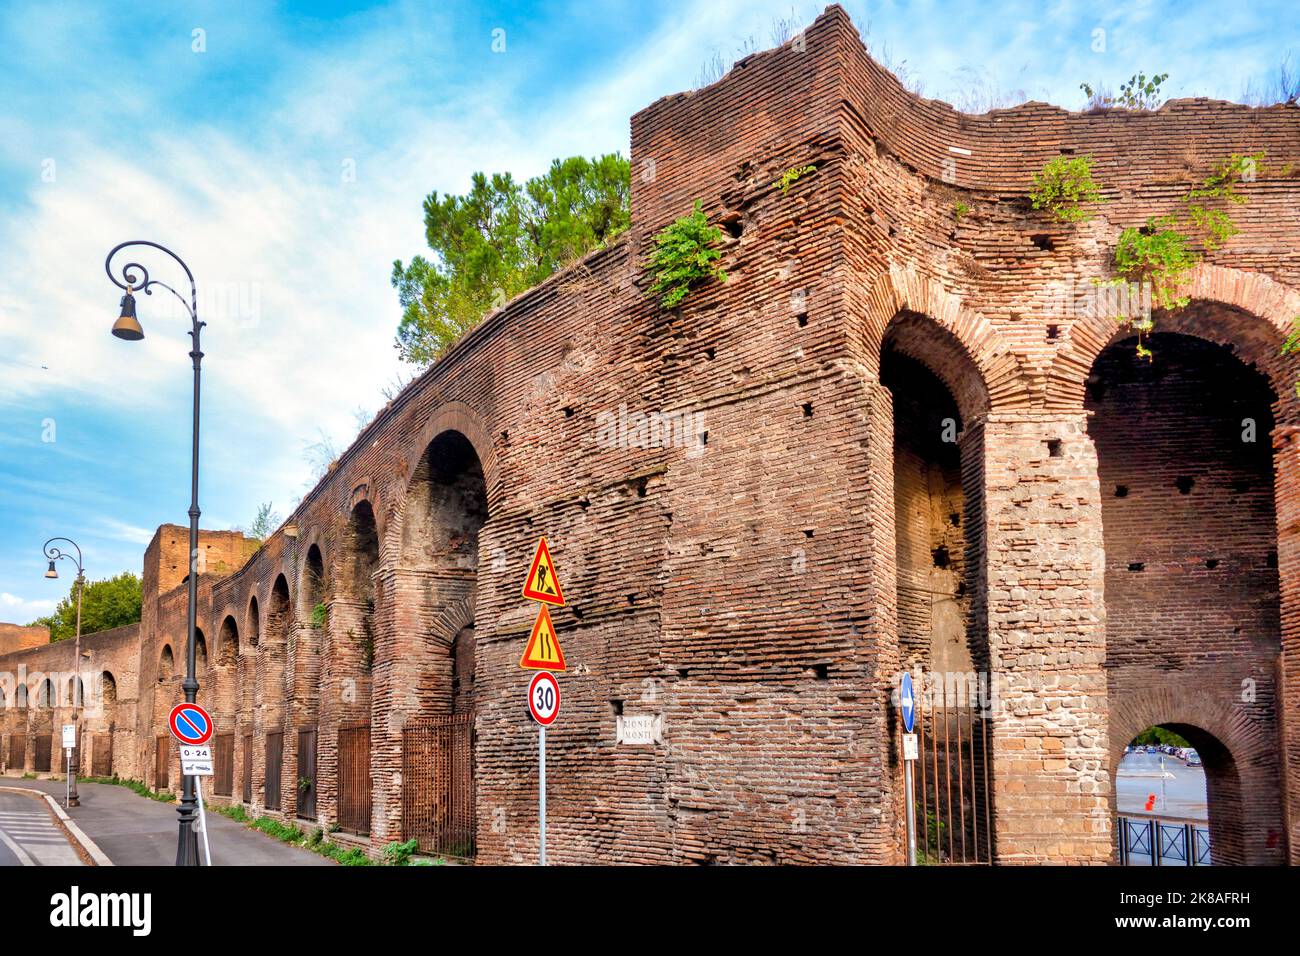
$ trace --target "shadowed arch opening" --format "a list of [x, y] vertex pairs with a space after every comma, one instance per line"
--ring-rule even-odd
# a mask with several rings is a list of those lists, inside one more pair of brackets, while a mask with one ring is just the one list
[[[1147, 696], [1154, 685], [1165, 689], [1169, 701], [1163, 713], [1143, 713], [1149, 722], [1184, 735], [1204, 759], [1216, 862], [1282, 862], [1281, 770], [1276, 745], [1252, 755], [1248, 774], [1229, 752], [1223, 727], [1248, 726], [1264, 740], [1278, 740], [1276, 668], [1282, 642], [1272, 432], [1277, 396], [1264, 373], [1243, 363], [1229, 346], [1180, 332], [1158, 331], [1147, 338], [1150, 359], [1137, 356], [1135, 337], [1122, 338], [1100, 352], [1088, 376], [1085, 407], [1090, 414], [1088, 429], [1097, 453], [1105, 552], [1106, 678], [1112, 714]], [[1220, 707], [1224, 716], [1217, 722], [1157, 723], [1195, 708]], [[1141, 728], [1112, 718], [1112, 753]]]
[[157, 675], [157, 679], [159, 683], [163, 683], [172, 679], [175, 673], [175, 659], [171, 644], [165, 644], [160, 654]]
[[103, 671], [100, 680], [102, 699], [105, 705], [115, 704], [117, 701], [117, 682], [115, 677], [110, 671]]
[[227, 615], [223, 620], [218, 632], [216, 659], [216, 664], [220, 667], [227, 667], [233, 664], [238, 657], [239, 641], [239, 630], [233, 615]]
[[897, 634], [900, 665], [923, 672], [921, 691], [925, 705], [922, 730], [936, 743], [925, 769], [925, 785], [918, 790], [917, 816], [926, 822], [921, 855], [929, 862], [989, 862], [993, 853], [991, 798], [986, 785], [991, 722], [979, 688], [987, 687], [989, 660], [985, 615], [987, 578], [983, 545], [984, 499], [984, 423], [989, 404], [983, 378], [959, 341], [927, 316], [902, 311], [886, 328], [881, 351], [881, 382], [891, 395]]

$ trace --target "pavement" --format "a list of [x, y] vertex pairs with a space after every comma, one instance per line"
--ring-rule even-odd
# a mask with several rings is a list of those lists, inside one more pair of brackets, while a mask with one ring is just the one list
[[[106, 784], [78, 783], [80, 806], [65, 810], [69, 818], [93, 841], [115, 866], [174, 866], [177, 840], [178, 803], [149, 800], [124, 787]], [[334, 866], [333, 861], [303, 848], [290, 846], [212, 811], [206, 814], [213, 865], [260, 866]], [[63, 780], [23, 779], [16, 776], [0, 775], [0, 787], [21, 788], [54, 796], [61, 806], [67, 788]], [[53, 821], [43, 803], [26, 796], [0, 791], [0, 814], [38, 810]], [[0, 838], [0, 866], [23, 862]], [[14, 824], [33, 824], [33, 818], [13, 819]], [[9, 830], [1, 815], [0, 830]]]
[[58, 824], [46, 801], [38, 794], [32, 796], [0, 790], [0, 866], [81, 866], [82, 860], [70, 843], [67, 834]]
[[1117, 808], [1119, 812], [1142, 812], [1149, 794], [1157, 797], [1152, 813], [1196, 820], [1208, 820], [1208, 807], [1204, 767], [1189, 767], [1176, 757], [1158, 754], [1134, 753], [1123, 756], [1117, 775]]

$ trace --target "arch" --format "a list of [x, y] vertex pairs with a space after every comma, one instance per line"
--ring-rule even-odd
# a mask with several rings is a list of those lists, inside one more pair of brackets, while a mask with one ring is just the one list
[[[943, 332], [949, 337], [943, 348], [946, 352], [955, 347], [964, 362], [975, 370], [983, 385], [985, 407], [1027, 407], [1034, 402], [1042, 388], [1041, 376], [1032, 375], [1021, 363], [1011, 345], [987, 318], [965, 306], [960, 297], [946, 290], [936, 281], [911, 268], [894, 265], [866, 291], [866, 321], [861, 333], [869, 362], [881, 357], [886, 335], [903, 314], [928, 317], [930, 327], [919, 326], [916, 331], [923, 333], [914, 341], [908, 341], [909, 332], [895, 328], [894, 333], [903, 347], [922, 353], [928, 350], [923, 338]], [[966, 409], [973, 415], [976, 409]]]
[[82, 679], [79, 675], [74, 675], [68, 679], [66, 701], [68, 706], [76, 708], [83, 707], [85, 703], [84, 683]]
[[54, 701], [54, 687], [52, 682], [49, 678], [45, 678], [40, 683], [38, 689], [36, 705], [37, 709], [42, 710], [47, 710], [52, 709]]
[[218, 666], [229, 666], [237, 659], [239, 650], [239, 630], [233, 615], [227, 614], [224, 618], [218, 631], [215, 660]]
[[208, 666], [208, 656], [206, 640], [202, 629], [196, 626], [195, 631], [195, 669], [196, 677], [206, 674]]
[[100, 680], [100, 685], [102, 700], [104, 704], [115, 704], [117, 701], [117, 682], [115, 676], [109, 671], [106, 670], [101, 673]]
[[257, 598], [254, 594], [250, 599], [247, 614], [247, 626], [245, 630], [250, 647], [257, 648], [260, 637], [260, 618]]
[[[1155, 331], [1192, 335], [1232, 348], [1246, 364], [1255, 366], [1266, 376], [1279, 399], [1278, 418], [1292, 424], [1300, 422], [1300, 403], [1295, 399], [1296, 364], [1279, 353], [1300, 311], [1300, 292], [1262, 274], [1203, 263], [1191, 272], [1182, 290], [1191, 300], [1188, 306], [1172, 314], [1156, 311]], [[1134, 333], [1118, 325], [1101, 305], [1092, 305], [1075, 321], [1049, 369], [1045, 400], [1050, 408], [1077, 408], [1083, 400], [1086, 383], [1097, 357], [1108, 347]]]
[[157, 679], [160, 683], [170, 679], [175, 675], [175, 660], [173, 651], [171, 645], [167, 642], [160, 653], [157, 675]]
[[316, 606], [327, 599], [324, 563], [320, 547], [313, 543], [308, 549], [301, 573], [299, 590], [302, 597], [302, 609], [305, 615], [311, 615]]
[[15, 708], [26, 711], [29, 707], [29, 699], [30, 697], [28, 688], [25, 683], [16, 684], [15, 695]]

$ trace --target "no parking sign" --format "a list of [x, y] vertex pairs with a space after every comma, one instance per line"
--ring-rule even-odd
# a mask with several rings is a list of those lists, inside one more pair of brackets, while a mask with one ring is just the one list
[[168, 721], [170, 732], [183, 745], [199, 746], [205, 744], [211, 739], [213, 732], [213, 722], [206, 710], [194, 703], [185, 702], [177, 705], [171, 710]]

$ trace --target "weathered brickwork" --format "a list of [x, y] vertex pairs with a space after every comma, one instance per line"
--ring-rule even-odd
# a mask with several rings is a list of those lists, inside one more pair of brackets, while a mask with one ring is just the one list
[[[996, 691], [987, 724], [991, 853], [1002, 863], [1111, 862], [1115, 765], [1126, 742], [1152, 723], [1183, 731], [1205, 756], [1216, 858], [1223, 862], [1294, 862], [1300, 853], [1300, 402], [1280, 346], [1300, 308], [1300, 184], [1300, 111], [1187, 99], [1150, 113], [1074, 114], [1039, 103], [972, 117], [912, 95], [868, 56], [845, 13], [833, 6], [793, 43], [745, 59], [713, 87], [660, 100], [632, 118], [632, 229], [494, 313], [375, 418], [282, 527], [260, 547], [231, 534], [205, 533], [199, 595], [199, 680], [230, 753], [229, 801], [326, 826], [372, 850], [411, 834], [412, 812], [449, 813], [437, 793], [412, 803], [411, 729], [472, 714], [473, 855], [482, 863], [530, 863], [536, 856], [536, 728], [526, 716], [519, 658], [537, 608], [518, 593], [537, 537], [547, 536], [569, 603], [552, 616], [568, 660], [562, 717], [548, 734], [548, 856], [559, 863], [900, 862], [903, 812], [894, 687], [900, 668], [985, 673]], [[1187, 310], [1158, 318], [1152, 364], [1135, 366], [1127, 332], [1101, 311], [1073, 304], [1105, 276], [1118, 230], [1164, 212], [1222, 157], [1261, 150], [1269, 163], [1234, 214], [1243, 232], [1191, 275]], [[184, 673], [186, 530], [165, 525], [146, 554], [146, 609], [138, 633], [94, 637], [117, 680], [115, 771], [161, 784], [155, 741]], [[655, 233], [698, 201], [724, 230], [725, 283], [704, 284], [675, 312], [656, 307], [643, 265]], [[1090, 222], [1064, 227], [1028, 206], [1032, 174], [1058, 154], [1092, 154], [1107, 201]], [[664, 739], [652, 747], [617, 742], [617, 719], [661, 716]], [[3, 655], [48, 666], [67, 649], [51, 646]], [[7, 710], [6, 734], [40, 722]], [[652, 414], [679, 423], [670, 433], [645, 427]], [[783, 192], [783, 171], [814, 166]], [[1242, 418], [1255, 419], [1254, 442], [1242, 441]]]

